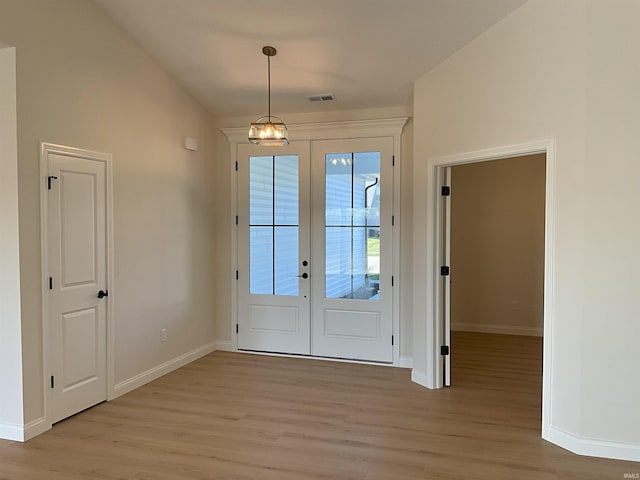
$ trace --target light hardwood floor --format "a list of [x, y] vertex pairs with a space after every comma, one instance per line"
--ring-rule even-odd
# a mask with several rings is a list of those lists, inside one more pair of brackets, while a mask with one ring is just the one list
[[432, 392], [410, 382], [410, 370], [375, 366], [216, 352], [114, 401], [100, 405], [61, 422], [50, 431], [24, 444], [0, 441], [0, 479], [27, 480], [126, 479], [171, 480], [179, 479], [280, 480], [328, 479], [352, 480], [475, 479], [518, 480], [622, 479], [625, 473], [640, 472], [640, 463], [579, 457], [540, 439], [541, 340], [536, 338], [463, 333], [453, 333], [453, 387]]

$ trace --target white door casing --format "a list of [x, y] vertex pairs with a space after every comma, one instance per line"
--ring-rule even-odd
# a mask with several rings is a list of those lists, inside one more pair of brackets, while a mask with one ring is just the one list
[[[407, 367], [412, 364], [411, 359], [400, 357], [400, 339], [401, 335], [399, 291], [400, 287], [400, 185], [402, 132], [408, 117], [378, 119], [321, 123], [293, 124], [288, 125], [289, 141], [302, 142], [308, 145], [309, 150], [312, 141], [332, 139], [352, 139], [390, 137], [393, 141], [393, 158], [394, 166], [392, 175], [393, 193], [392, 211], [395, 222], [393, 230], [392, 269], [396, 281], [392, 291], [393, 300], [392, 307], [392, 329], [395, 340], [392, 349], [392, 360], [394, 365]], [[242, 241], [238, 223], [239, 205], [241, 194], [241, 178], [242, 172], [238, 172], [239, 151], [244, 148], [250, 148], [259, 155], [262, 149], [247, 144], [246, 127], [230, 127], [221, 129], [229, 141], [231, 201], [229, 213], [231, 252], [231, 268], [230, 272], [231, 288], [231, 315], [229, 321], [231, 336], [229, 341], [221, 340], [217, 342], [217, 349], [234, 351], [243, 349], [238, 326], [245, 320], [241, 311], [244, 299], [237, 273], [240, 269], [239, 279], [242, 278], [240, 249]], [[309, 274], [314, 275], [314, 266], [310, 265]]]
[[426, 299], [433, 306], [427, 310], [427, 326], [430, 331], [428, 350], [432, 353], [428, 358], [428, 367], [425, 375], [416, 375], [416, 371], [412, 372], [412, 380], [428, 388], [441, 388], [444, 384], [443, 357], [438, 352], [442, 331], [445, 327], [442, 315], [442, 284], [438, 281], [440, 277], [437, 265], [443, 250], [441, 238], [442, 224], [438, 207], [439, 199], [438, 182], [442, 169], [458, 165], [542, 153], [546, 154], [545, 233], [544, 291], [543, 379], [542, 384], [542, 437], [555, 443], [562, 444], [563, 439], [554, 436], [551, 425], [551, 393], [552, 349], [554, 298], [553, 284], [554, 272], [555, 195], [556, 175], [556, 149], [555, 140], [551, 138], [519, 144], [503, 146], [427, 159], [427, 196], [433, 200], [433, 209], [427, 217], [428, 232], [427, 245], [427, 284]]
[[45, 387], [50, 389], [48, 411], [51, 424], [107, 399], [107, 297], [98, 298], [99, 291], [108, 292], [107, 277], [108, 260], [107, 255], [108, 224], [107, 219], [108, 191], [106, 155], [44, 144], [42, 150], [45, 175], [45, 194], [46, 214], [44, 218], [43, 245], [45, 252], [46, 301], [43, 306], [46, 348], [45, 363], [45, 376], [51, 376]]

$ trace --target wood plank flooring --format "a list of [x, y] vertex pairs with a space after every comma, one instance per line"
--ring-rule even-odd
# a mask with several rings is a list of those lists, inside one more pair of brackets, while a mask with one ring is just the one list
[[640, 472], [638, 463], [579, 457], [540, 439], [541, 339], [535, 338], [453, 332], [453, 387], [432, 392], [410, 382], [410, 370], [375, 366], [216, 352], [114, 401], [100, 405], [61, 422], [50, 431], [23, 444], [0, 440], [0, 480], [55, 480], [102, 479], [171, 480], [183, 479], [266, 480], [340, 479], [349, 480], [479, 479], [514, 480], [622, 479], [625, 473]]

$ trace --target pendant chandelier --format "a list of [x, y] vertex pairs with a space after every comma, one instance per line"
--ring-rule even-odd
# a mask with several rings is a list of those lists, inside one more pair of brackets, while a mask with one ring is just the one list
[[282, 146], [288, 144], [287, 133], [287, 128], [283, 121], [279, 118], [271, 115], [271, 110], [270, 87], [271, 83], [270, 74], [270, 58], [276, 55], [277, 51], [273, 46], [264, 46], [262, 50], [263, 54], [267, 56], [268, 64], [268, 115], [258, 118], [255, 122], [251, 123], [249, 131], [248, 140], [256, 145], [273, 146]]

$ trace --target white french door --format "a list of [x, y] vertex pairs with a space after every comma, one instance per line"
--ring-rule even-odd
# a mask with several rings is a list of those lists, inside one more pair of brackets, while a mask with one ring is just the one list
[[284, 147], [258, 147], [247, 145], [238, 145], [238, 288], [238, 349], [298, 354], [310, 354], [310, 269], [309, 154], [307, 142], [293, 143]]
[[312, 143], [313, 213], [313, 255], [314, 275], [312, 285], [312, 351], [313, 355], [387, 362], [392, 362], [392, 248], [393, 140], [389, 138], [318, 141]]
[[388, 362], [392, 362], [392, 261], [393, 137], [380, 138], [331, 141], [293, 142], [287, 147], [265, 148], [246, 145], [238, 145], [238, 349]]

